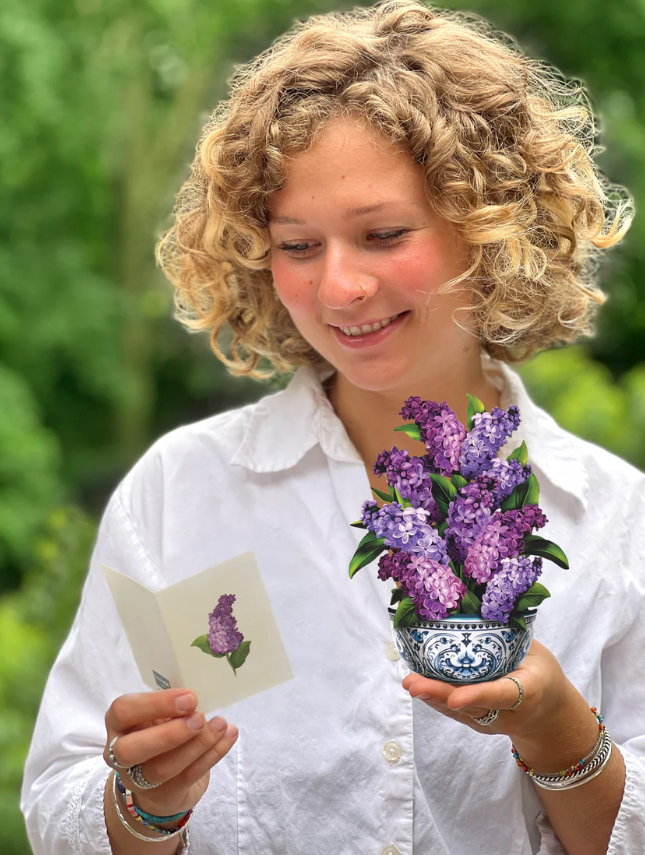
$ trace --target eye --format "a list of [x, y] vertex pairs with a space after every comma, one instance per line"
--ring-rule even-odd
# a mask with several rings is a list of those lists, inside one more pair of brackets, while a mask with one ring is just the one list
[[[410, 231], [405, 229], [391, 232], [379, 233], [372, 233], [368, 234], [367, 239], [376, 238], [377, 242], [374, 245], [380, 248], [384, 246], [388, 246], [397, 242], [400, 237]], [[278, 248], [287, 253], [295, 253], [295, 257], [302, 257], [305, 252], [309, 249], [311, 245], [306, 243], [288, 244], [283, 243]]]

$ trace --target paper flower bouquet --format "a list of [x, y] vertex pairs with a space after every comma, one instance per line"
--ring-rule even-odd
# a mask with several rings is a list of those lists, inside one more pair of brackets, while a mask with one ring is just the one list
[[[539, 507], [539, 484], [528, 461], [524, 442], [503, 460], [496, 455], [520, 424], [519, 407], [509, 406], [508, 411], [495, 407], [488, 413], [479, 399], [468, 394], [467, 426], [462, 425], [448, 404], [408, 397], [399, 415], [409, 423], [395, 429], [425, 444], [426, 453], [417, 457], [395, 447], [378, 455], [373, 473], [386, 476], [389, 492], [372, 489], [383, 505], [369, 499], [363, 503], [361, 520], [351, 525], [368, 530], [349, 563], [349, 577], [379, 557], [378, 579], [399, 582], [392, 592], [391, 611], [398, 650], [412, 670], [451, 682], [491, 680], [516, 667], [529, 649], [536, 607], [551, 594], [538, 582], [545, 557], [566, 569], [569, 561], [559, 546], [533, 533], [549, 521]], [[498, 629], [496, 639], [486, 655], [482, 638], [492, 639]], [[452, 628], [458, 633], [459, 643], [448, 633]], [[437, 638], [429, 630], [439, 630]]]

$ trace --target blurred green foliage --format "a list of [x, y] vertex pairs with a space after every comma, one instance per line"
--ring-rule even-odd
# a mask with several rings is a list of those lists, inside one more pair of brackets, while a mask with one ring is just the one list
[[[24, 855], [29, 851], [17, 802], [22, 769], [46, 675], [73, 619], [100, 510], [118, 479], [153, 439], [174, 426], [260, 397], [268, 387], [247, 379], [230, 377], [211, 355], [204, 337], [188, 336], [171, 317], [171, 295], [154, 266], [153, 247], [188, 163], [205, 114], [226, 94], [226, 81], [236, 64], [256, 55], [293, 22], [313, 13], [370, 4], [308, 0], [5, 0], [0, 5], [0, 212], [0, 595], [0, 750], [0, 847], [5, 855]], [[645, 197], [645, 7], [641, 1], [561, 0], [447, 0], [444, 6], [477, 12], [514, 37], [530, 55], [553, 62], [563, 73], [586, 82], [603, 129], [600, 165], [612, 180], [626, 185], [639, 201]], [[612, 252], [601, 283], [611, 299], [600, 311], [597, 336], [585, 344], [542, 354], [520, 369], [532, 396], [566, 428], [645, 468], [645, 285], [643, 281], [645, 222], [639, 216], [624, 244]]]

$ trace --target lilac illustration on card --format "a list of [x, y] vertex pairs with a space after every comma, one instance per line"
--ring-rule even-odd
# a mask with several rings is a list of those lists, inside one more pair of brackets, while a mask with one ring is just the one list
[[209, 615], [209, 632], [196, 638], [191, 645], [216, 658], [226, 658], [234, 673], [243, 665], [250, 651], [251, 640], [244, 641], [244, 635], [238, 630], [236, 618], [232, 614], [233, 603], [236, 599], [235, 594], [224, 594], [219, 597], [218, 604]]

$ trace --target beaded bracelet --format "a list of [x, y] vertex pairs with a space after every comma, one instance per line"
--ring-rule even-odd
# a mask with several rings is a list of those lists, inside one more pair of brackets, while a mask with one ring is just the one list
[[605, 729], [603, 722], [603, 717], [597, 711], [595, 706], [590, 708], [598, 722], [599, 732], [598, 740], [589, 755], [585, 758], [581, 758], [578, 762], [567, 769], [560, 772], [553, 773], [537, 773], [535, 769], [528, 767], [520, 756], [513, 744], [511, 747], [511, 751], [518, 765], [528, 774], [533, 777], [534, 775], [539, 774], [542, 779], [547, 778], [555, 780], [571, 777], [574, 773], [578, 772], [597, 755], [603, 741], [603, 733]]
[[157, 837], [152, 837], [143, 835], [136, 831], [127, 821], [123, 816], [117, 795], [117, 788], [116, 783], [117, 779], [116, 774], [113, 777], [113, 784], [112, 788], [115, 810], [122, 825], [135, 837], [149, 843], [155, 843], [165, 841], [171, 837], [179, 836], [183, 847], [177, 852], [186, 853], [189, 849], [190, 841], [189, 824], [183, 827], [164, 835]]
[[[123, 797], [130, 814], [136, 821], [140, 822], [145, 826], [165, 836], [169, 836], [174, 834], [183, 828], [189, 820], [193, 810], [191, 809], [187, 812], [180, 813], [175, 818], [184, 817], [179, 825], [174, 829], [164, 829], [153, 823], [148, 821], [141, 816], [134, 803], [132, 791], [126, 788], [123, 784], [118, 774], [115, 770], [115, 774], [118, 779], [116, 784]], [[165, 821], [171, 821], [160, 816], [160, 818], [155, 818]]]
[[574, 788], [584, 784], [596, 777], [604, 768], [607, 764], [611, 756], [612, 750], [612, 741], [605, 732], [606, 738], [602, 750], [595, 759], [586, 765], [583, 770], [577, 772], [571, 777], [558, 780], [560, 781], [547, 780], [535, 774], [532, 778], [533, 782], [538, 786], [544, 789], [551, 790], [560, 790]]

